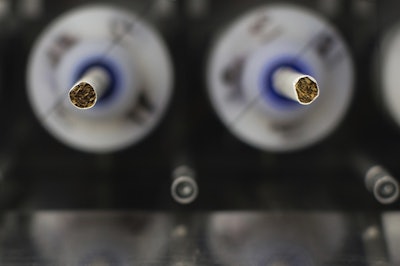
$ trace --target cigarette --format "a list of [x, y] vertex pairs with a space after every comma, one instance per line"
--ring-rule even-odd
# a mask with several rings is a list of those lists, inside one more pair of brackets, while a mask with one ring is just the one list
[[316, 80], [312, 77], [298, 72], [290, 68], [283, 67], [278, 69], [273, 75], [273, 82], [274, 86], [277, 91], [281, 95], [297, 102], [302, 105], [309, 105], [317, 99], [319, 95], [319, 88]]
[[69, 97], [70, 101], [73, 105], [79, 109], [89, 109], [93, 107], [96, 103], [99, 98], [104, 94], [110, 82], [110, 78], [108, 73], [104, 69], [100, 67], [92, 67], [86, 71], [83, 75], [72, 87], [69, 92]]

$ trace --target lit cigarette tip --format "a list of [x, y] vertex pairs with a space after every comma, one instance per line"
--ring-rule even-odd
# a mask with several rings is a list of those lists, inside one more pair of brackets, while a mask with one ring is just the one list
[[318, 98], [319, 94], [319, 88], [316, 80], [312, 77], [298, 72], [292, 69], [288, 68], [279, 68], [274, 74], [273, 78], [275, 87], [278, 93], [287, 98], [297, 102], [302, 105], [308, 105], [314, 102]]
[[76, 107], [80, 109], [88, 109], [94, 106], [97, 100], [97, 97], [96, 92], [92, 86], [88, 83], [84, 82], [81, 82], [77, 84], [70, 90], [69, 95], [71, 103]]

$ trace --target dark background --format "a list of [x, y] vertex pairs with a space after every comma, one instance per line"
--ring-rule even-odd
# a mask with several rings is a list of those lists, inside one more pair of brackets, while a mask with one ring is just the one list
[[[204, 1], [207, 7], [198, 14], [190, 10], [191, 0], [171, 0], [175, 12], [159, 17], [154, 10], [154, 1], [112, 1], [114, 5], [125, 7], [141, 15], [161, 32], [171, 53], [175, 69], [174, 95], [164, 118], [156, 129], [142, 142], [117, 153], [102, 155], [87, 154], [66, 147], [47, 133], [33, 114], [26, 97], [25, 72], [30, 49], [41, 31], [54, 19], [68, 10], [92, 1], [48, 1], [43, 1], [43, 10], [39, 16], [26, 17], [15, 2], [11, 0], [11, 12], [0, 18], [0, 118], [2, 122], [0, 132], [0, 209], [88, 209], [199, 210], [305, 210], [378, 211], [398, 208], [398, 203], [387, 206], [381, 206], [365, 188], [362, 175], [355, 166], [353, 154], [361, 154], [386, 167], [395, 177], [400, 175], [400, 166], [397, 159], [400, 152], [400, 130], [386, 114], [379, 97], [379, 84], [375, 70], [379, 67], [379, 41], [382, 34], [399, 19], [400, 1], [378, 0], [305, 0], [292, 2], [313, 9], [337, 27], [349, 46], [355, 63], [355, 93], [348, 115], [332, 135], [310, 148], [285, 154], [264, 152], [253, 148], [235, 138], [221, 123], [210, 104], [205, 84], [205, 64], [214, 38], [220, 30], [238, 16], [258, 5], [280, 1], [242, 1], [234, 0]], [[170, 196], [171, 175], [174, 168], [183, 163], [189, 165], [195, 170], [199, 187], [199, 198], [190, 206], [179, 206]], [[326, 2], [334, 2], [338, 7], [333, 13], [324, 7]]]

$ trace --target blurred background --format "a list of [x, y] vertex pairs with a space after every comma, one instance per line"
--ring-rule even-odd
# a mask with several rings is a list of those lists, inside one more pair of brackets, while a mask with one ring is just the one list
[[[397, 89], [397, 73], [400, 69], [400, 3], [395, 0], [320, 0], [274, 1], [204, 0], [94, 1], [0, 0], [0, 153], [0, 265], [336, 265], [400, 265], [400, 218], [398, 201], [400, 168], [397, 157], [400, 152], [400, 93]], [[284, 67], [315, 77], [321, 93], [314, 103], [304, 107], [277, 92], [273, 81], [275, 70]], [[110, 79], [105, 92], [91, 110], [78, 110], [68, 100], [68, 90], [92, 66], [104, 68]]]

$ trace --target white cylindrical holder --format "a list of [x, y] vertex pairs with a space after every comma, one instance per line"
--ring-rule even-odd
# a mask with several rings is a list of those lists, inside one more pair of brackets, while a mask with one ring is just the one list
[[274, 86], [278, 93], [287, 98], [297, 102], [302, 105], [309, 105], [317, 99], [319, 95], [319, 88], [316, 80], [312, 77], [298, 72], [290, 68], [279, 68], [273, 75], [273, 80]]
[[[64, 144], [82, 151], [96, 153], [108, 153], [123, 149], [140, 141], [152, 131], [162, 118], [172, 96], [173, 67], [167, 48], [159, 33], [136, 15], [116, 7], [93, 4], [85, 7], [80, 7], [65, 14], [49, 25], [40, 36], [34, 46], [28, 63], [27, 76], [27, 84], [28, 96], [34, 112], [44, 127], [56, 138]], [[71, 104], [68, 93], [70, 88], [78, 81], [91, 86], [87, 86], [93, 97], [88, 106], [82, 110]], [[122, 38], [115, 30], [116, 23], [135, 26], [128, 28]], [[145, 104], [137, 99], [143, 99]], [[118, 43], [114, 40], [118, 36]]]
[[[214, 43], [210, 56], [207, 73], [207, 84], [212, 104], [222, 121], [233, 134], [247, 144], [266, 151], [287, 152], [301, 149], [321, 141], [337, 127], [344, 116], [350, 104], [353, 90], [353, 64], [350, 52], [343, 39], [331, 24], [313, 12], [296, 5], [280, 4], [272, 4], [259, 7], [245, 14], [225, 29]], [[301, 100], [295, 88], [304, 81], [312, 84], [317, 93], [305, 101]], [[328, 49], [323, 48], [328, 40], [330, 44]], [[293, 99], [293, 103], [282, 98]], [[291, 71], [284, 71], [287, 67]], [[318, 88], [323, 88], [320, 92]]]
[[106, 70], [100, 67], [92, 67], [86, 71], [84, 75], [72, 87], [69, 92], [69, 97], [70, 101], [73, 105], [79, 109], [89, 109], [93, 107], [96, 103], [99, 98], [104, 94], [110, 82], [110, 77]]
[[382, 103], [379, 102], [379, 105], [383, 106], [396, 124], [400, 127], [400, 97], [399, 82], [400, 42], [400, 22], [386, 32], [382, 37], [381, 42], [377, 51], [375, 73], [376, 77], [379, 81], [381, 97], [377, 99], [382, 99]]

